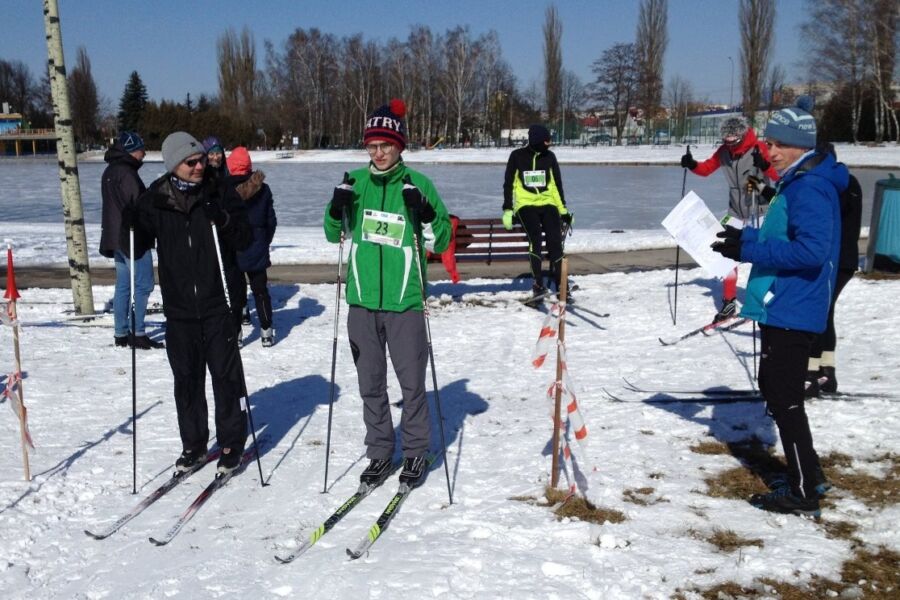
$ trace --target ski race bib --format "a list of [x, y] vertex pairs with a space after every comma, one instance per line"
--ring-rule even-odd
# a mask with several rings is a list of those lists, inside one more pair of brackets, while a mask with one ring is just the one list
[[542, 170], [523, 171], [523, 177], [525, 185], [529, 187], [546, 187], [546, 171]]
[[396, 247], [401, 247], [406, 225], [406, 219], [403, 215], [369, 209], [365, 209], [362, 224], [362, 239], [372, 243]]

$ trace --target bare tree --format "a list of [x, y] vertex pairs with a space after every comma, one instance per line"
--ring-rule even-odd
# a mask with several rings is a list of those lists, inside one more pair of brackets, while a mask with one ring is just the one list
[[477, 63], [480, 58], [480, 47], [471, 40], [468, 27], [458, 27], [448, 32], [444, 46], [445, 50], [444, 67], [442, 75], [442, 81], [448, 105], [448, 122], [452, 119], [455, 123], [452, 138], [457, 142], [461, 141], [463, 125], [463, 115], [468, 110], [473, 99], [473, 92], [471, 84], [475, 76]]
[[639, 74], [638, 79], [638, 102], [643, 111], [648, 128], [652, 129], [652, 123], [661, 104], [663, 87], [663, 61], [668, 42], [667, 25], [667, 0], [642, 0], [640, 5], [636, 39], [636, 48]]
[[679, 76], [675, 76], [669, 80], [667, 87], [666, 85], [665, 101], [670, 111], [670, 114], [674, 120], [674, 132], [670, 132], [670, 136], [682, 138], [682, 139], [688, 135], [687, 126], [687, 119], [691, 105], [694, 101], [693, 96], [693, 89], [691, 83], [687, 80]]
[[545, 20], [543, 28], [544, 42], [544, 59], [545, 81], [544, 89], [548, 122], [552, 123], [556, 121], [561, 101], [562, 87], [562, 60], [561, 49], [562, 25], [556, 7], [550, 4], [545, 11]]
[[875, 129], [875, 141], [880, 142], [890, 138], [890, 131], [893, 127], [896, 141], [900, 141], [900, 132], [898, 128], [897, 116], [892, 107], [893, 94], [890, 88], [896, 63], [898, 19], [900, 19], [900, 4], [895, 0], [869, 0], [865, 21], [865, 29], [871, 42], [870, 65], [871, 63]]
[[618, 43], [603, 52], [601, 58], [595, 61], [592, 66], [592, 71], [597, 76], [591, 87], [593, 98], [599, 102], [601, 107], [611, 112], [616, 129], [616, 145], [621, 145], [625, 128], [631, 107], [635, 97], [637, 86], [637, 56], [634, 44]]
[[573, 118], [582, 108], [587, 99], [587, 94], [586, 87], [577, 75], [567, 70], [563, 70], [562, 75], [561, 98], [561, 125], [560, 140], [564, 145], [567, 133], [571, 134], [573, 131], [567, 128], [566, 118]]
[[739, 27], [741, 35], [741, 52], [740, 61], [742, 77], [743, 114], [753, 123], [760, 100], [763, 82], [769, 68], [769, 58], [772, 46], [773, 33], [776, 10], [774, 0], [740, 0], [739, 17]]
[[775, 65], [770, 69], [765, 86], [765, 94], [767, 98], [767, 110], [769, 115], [773, 113], [779, 101], [784, 102], [784, 88], [786, 77], [784, 69], [779, 65]]
[[30, 118], [32, 110], [36, 103], [38, 94], [37, 87], [28, 67], [22, 61], [9, 61], [0, 59], [0, 101], [8, 102], [11, 106], [13, 111], [20, 113]]
[[97, 88], [91, 72], [91, 64], [85, 47], [81, 46], [77, 49], [76, 64], [68, 78], [68, 83], [73, 122], [73, 129], [76, 140], [82, 144], [89, 144], [97, 141], [99, 126], [99, 102]]
[[436, 129], [435, 106], [440, 59], [439, 42], [427, 26], [417, 26], [412, 28], [406, 44], [413, 62], [416, 66], [412, 74], [410, 101], [412, 105], [416, 107], [417, 118], [411, 118], [408, 122], [408, 134], [414, 135], [428, 145], [435, 142], [437, 134]]
[[243, 125], [252, 125], [255, 110], [257, 110], [257, 94], [259, 86], [256, 62], [255, 40], [251, 31], [245, 26], [239, 35], [230, 27], [217, 41], [217, 48], [219, 95], [220, 102]]

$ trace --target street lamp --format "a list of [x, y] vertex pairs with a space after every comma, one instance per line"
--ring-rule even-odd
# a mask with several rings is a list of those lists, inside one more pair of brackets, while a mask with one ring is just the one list
[[728, 60], [730, 61], [731, 67], [731, 78], [730, 91], [729, 110], [733, 105], [733, 92], [734, 70], [734, 62], [731, 56], [728, 56]]

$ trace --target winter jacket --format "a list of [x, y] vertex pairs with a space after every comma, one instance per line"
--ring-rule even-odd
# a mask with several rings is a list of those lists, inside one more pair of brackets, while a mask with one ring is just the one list
[[[752, 196], [746, 191], [747, 175], [751, 174], [759, 178], [764, 177], [772, 182], [778, 181], [778, 173], [771, 165], [763, 174], [753, 165], [753, 149], [757, 148], [765, 160], [769, 161], [768, 149], [764, 143], [759, 141], [753, 129], [748, 129], [739, 145], [733, 148], [723, 143], [710, 158], [698, 164], [691, 172], [705, 177], [722, 167], [729, 184], [729, 214], [750, 223], [756, 215]], [[764, 202], [760, 202], [760, 214], [764, 213], [766, 209]]]
[[562, 215], [567, 213], [566, 205], [559, 165], [554, 153], [546, 148], [538, 150], [529, 145], [512, 151], [507, 164], [503, 188], [504, 198], [502, 210], [518, 210], [524, 206], [535, 206], [554, 205]]
[[783, 175], [776, 188], [776, 195], [770, 204], [767, 216], [760, 229], [745, 227], [742, 232], [741, 261], [753, 263], [748, 283], [745, 302], [741, 314], [766, 325], [817, 333], [825, 330], [835, 280], [841, 241], [839, 194], [848, 186], [848, 170], [830, 155], [819, 153], [809, 153]]
[[[108, 164], [102, 175], [101, 191], [102, 197], [102, 213], [101, 236], [99, 250], [100, 254], [108, 258], [113, 258], [116, 250], [120, 249], [121, 210], [126, 206], [132, 206], [139, 196], [145, 192], [146, 188], [138, 173], [143, 163], [135, 158], [117, 142], [105, 152], [104, 159]], [[135, 257], [140, 258], [144, 252]], [[123, 249], [128, 247], [127, 241]]]
[[[386, 173], [376, 173], [365, 167], [352, 172], [354, 200], [348, 218], [352, 241], [348, 264], [346, 295], [348, 304], [375, 310], [402, 312], [409, 310], [422, 310], [422, 275], [426, 269], [425, 251], [442, 252], [448, 247], [451, 228], [447, 210], [431, 181], [425, 176], [409, 168], [401, 161]], [[408, 175], [435, 211], [435, 217], [429, 224], [422, 224], [409, 215], [402, 196], [403, 179]], [[326, 239], [331, 243], [339, 242], [341, 233], [341, 220], [330, 216], [330, 201], [325, 211], [324, 228]], [[387, 235], [394, 238], [396, 243], [379, 243], [379, 232], [388, 231], [386, 224], [391, 221], [395, 222]], [[414, 255], [413, 229], [418, 224], [417, 230], [420, 254], [417, 260]], [[376, 220], [380, 213], [386, 213], [386, 219]]]
[[[227, 222], [217, 229], [223, 267], [232, 300], [242, 287], [241, 276], [236, 263], [236, 251], [246, 249], [252, 240], [252, 233], [248, 224], [244, 204], [232, 186], [217, 178], [209, 167], [202, 183], [185, 193], [175, 188], [168, 173], [157, 179], [139, 199], [134, 217], [135, 225], [136, 253], [156, 241], [159, 279], [165, 317], [177, 319], [197, 319], [228, 311], [211, 223], [204, 211], [203, 204], [208, 201], [217, 203], [227, 214]], [[127, 230], [123, 229], [122, 235], [127, 237]]]
[[237, 253], [237, 260], [240, 270], [244, 272], [262, 271], [271, 266], [269, 249], [273, 239], [277, 225], [272, 193], [268, 185], [264, 183], [265, 176], [262, 171], [256, 171], [251, 174], [230, 177], [230, 181], [245, 204], [248, 221], [253, 233], [253, 241], [247, 249]]
[[851, 174], [849, 178], [848, 187], [840, 196], [841, 234], [841, 248], [838, 269], [856, 271], [859, 266], [859, 241], [861, 225], [862, 201], [862, 192], [860, 184], [856, 177]]

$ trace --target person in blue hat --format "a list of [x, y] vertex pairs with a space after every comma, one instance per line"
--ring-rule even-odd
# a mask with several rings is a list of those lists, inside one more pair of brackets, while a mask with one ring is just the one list
[[829, 153], [816, 150], [817, 132], [811, 101], [803, 96], [796, 105], [774, 112], [764, 129], [771, 163], [780, 176], [765, 219], [759, 228], [746, 226], [742, 229], [727, 226], [711, 249], [733, 260], [752, 264], [741, 316], [758, 322], [761, 334], [761, 356], [758, 375], [759, 387], [769, 413], [777, 425], [787, 464], [787, 474], [776, 479], [769, 493], [752, 495], [749, 502], [762, 510], [818, 517], [820, 513], [820, 497], [828, 487], [815, 450], [805, 407], [805, 380], [811, 344], [826, 328], [836, 276], [841, 242], [841, 219], [839, 196], [848, 187], [849, 171]]
[[114, 344], [118, 347], [126, 347], [131, 344], [140, 349], [164, 348], [164, 344], [150, 339], [145, 330], [145, 318], [149, 295], [154, 290], [154, 280], [152, 254], [149, 249], [134, 260], [135, 290], [134, 306], [135, 315], [133, 332], [131, 328], [129, 311], [131, 278], [130, 263], [120, 243], [120, 231], [123, 208], [132, 206], [146, 188], [138, 173], [145, 155], [144, 141], [135, 131], [122, 131], [103, 157], [108, 166], [101, 176], [102, 214], [100, 254], [115, 261], [116, 281], [113, 302], [114, 328]]

